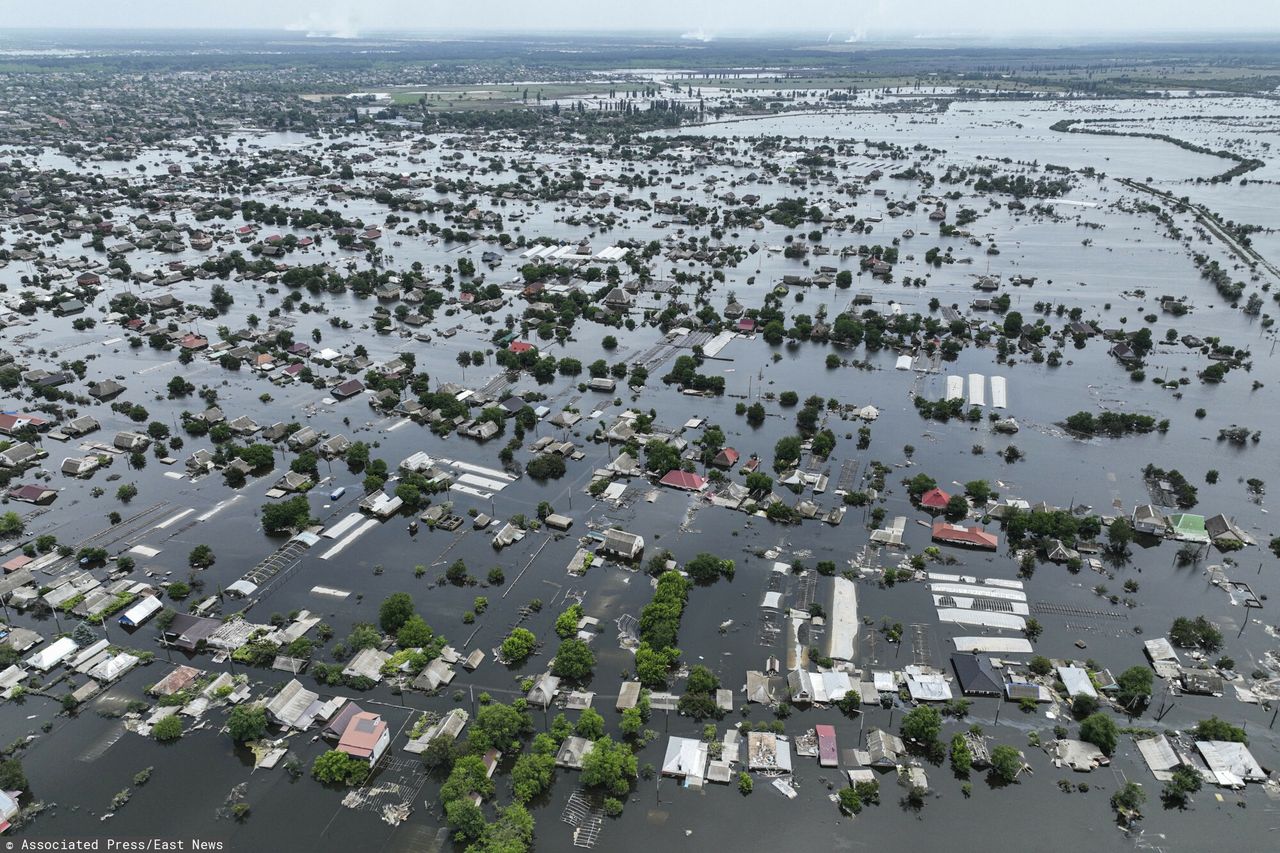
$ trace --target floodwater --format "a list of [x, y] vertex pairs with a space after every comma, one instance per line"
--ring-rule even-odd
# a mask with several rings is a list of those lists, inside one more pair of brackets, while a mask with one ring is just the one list
[[[857, 291], [871, 289], [880, 309], [926, 310], [929, 298], [966, 305], [974, 294], [970, 272], [1035, 275], [1035, 288], [1007, 288], [1026, 318], [1037, 300], [1081, 308], [1105, 327], [1138, 326], [1163, 294], [1187, 295], [1195, 308], [1186, 318], [1159, 317], [1152, 330], [1158, 340], [1169, 327], [1252, 349], [1252, 369], [1213, 386], [1195, 380], [1204, 359], [1179, 344], [1156, 347], [1142, 383], [1131, 382], [1096, 338], [1055, 369], [1023, 359], [997, 366], [994, 349], [970, 349], [932, 376], [894, 370], [894, 353], [866, 354], [873, 369], [823, 368], [827, 345], [769, 346], [762, 340], [737, 339], [703, 369], [724, 374], [728, 393], [718, 400], [684, 396], [660, 382], [660, 367], [637, 400], [579, 391], [562, 378], [542, 388], [523, 376], [512, 390], [545, 392], [553, 412], [573, 403], [588, 418], [567, 434], [588, 456], [546, 486], [525, 477], [487, 501], [456, 493], [454, 506], [508, 518], [545, 500], [576, 520], [570, 537], [537, 532], [499, 553], [467, 524], [457, 532], [407, 532], [404, 521], [388, 520], [327, 561], [325, 539], [248, 614], [256, 622], [304, 608], [323, 617], [340, 639], [390, 592], [409, 591], [426, 620], [458, 649], [493, 649], [519, 619], [544, 642], [532, 660], [512, 670], [488, 661], [435, 698], [378, 688], [354, 697], [402, 731], [420, 710], [446, 711], [484, 692], [503, 702], [518, 696], [521, 677], [541, 673], [554, 651], [553, 621], [570, 596], [601, 621], [594, 678], [595, 706], [614, 727], [613, 700], [632, 657], [616, 643], [616, 618], [637, 614], [652, 592], [647, 576], [608, 563], [572, 577], [564, 570], [586, 528], [616, 525], [646, 536], [646, 557], [666, 547], [681, 561], [707, 550], [737, 561], [735, 579], [692, 590], [679, 638], [686, 662], [707, 664], [735, 691], [781, 644], [762, 644], [760, 605], [777, 548], [781, 560], [834, 561], [843, 569], [867, 542], [864, 512], [851, 509], [841, 525], [778, 526], [635, 482], [621, 508], [598, 503], [583, 490], [610, 450], [585, 439], [629, 405], [657, 411], [657, 423], [674, 429], [696, 415], [724, 428], [728, 445], [770, 462], [775, 441], [794, 432], [791, 411], [771, 404], [765, 424], [753, 429], [733, 411], [739, 401], [790, 388], [880, 409], [868, 449], [856, 449], [857, 422], [828, 421], [839, 440], [829, 466], [833, 481], [848, 462], [863, 476], [874, 459], [892, 465], [886, 514], [906, 516], [910, 552], [929, 544], [899, 480], [925, 471], [944, 487], [985, 477], [1004, 495], [1111, 514], [1149, 500], [1140, 472], [1146, 463], [1182, 470], [1201, 490], [1197, 512], [1232, 516], [1264, 545], [1239, 552], [1231, 574], [1268, 598], [1278, 592], [1266, 500], [1250, 499], [1243, 477], [1280, 483], [1271, 417], [1280, 372], [1261, 322], [1226, 307], [1152, 218], [1116, 210], [1115, 201], [1134, 197], [1111, 181], [1082, 181], [1070, 197], [1099, 207], [1058, 207], [1061, 222], [991, 210], [973, 228], [1001, 247], [997, 257], [932, 233], [924, 212], [885, 222], [863, 237], [829, 235], [831, 245], [886, 242], [910, 226], [896, 278], [930, 274], [926, 288], [856, 279], [852, 289], [810, 289], [789, 311], [840, 313]], [[1268, 847], [1274, 803], [1257, 785], [1242, 793], [1203, 791], [1187, 813], [1161, 809], [1155, 783], [1126, 735], [1111, 766], [1086, 776], [1056, 769], [1026, 738], [1033, 729], [1050, 740], [1054, 721], [1007, 705], [979, 699], [968, 721], [946, 724], [945, 735], [976, 721], [998, 742], [1022, 747], [1035, 774], [997, 790], [976, 777], [969, 798], [945, 767], [927, 767], [933, 792], [919, 814], [903, 808], [892, 776], [882, 777], [882, 805], [844, 819], [827, 797], [839, 774], [797, 757], [797, 799], [787, 801], [761, 779], [745, 800], [732, 785], [685, 791], [670, 780], [639, 780], [620, 819], [606, 821], [598, 849], [632, 851], [713, 845], [735, 849], [925, 847], [945, 832], [949, 849], [1071, 849], [1256, 850]], [[218, 731], [221, 712], [171, 746], [126, 732], [102, 713], [140, 696], [169, 666], [163, 652], [67, 719], [48, 697], [0, 704], [0, 741], [36, 736], [22, 755], [34, 797], [49, 809], [21, 832], [28, 838], [118, 836], [217, 838], [236, 850], [434, 849], [441, 823], [434, 781], [397, 764], [373, 780], [418, 785], [409, 819], [395, 828], [305, 776], [293, 782], [282, 769], [252, 771], [252, 759]], [[1052, 134], [1047, 127], [1062, 117], [1113, 114], [1266, 113], [1266, 105], [1238, 100], [1193, 105], [1177, 102], [964, 103], [939, 116], [793, 116], [682, 130], [711, 135], [867, 138], [944, 149], [943, 163], [993, 156], [1084, 167], [1181, 188], [1198, 201], [1263, 225], [1273, 190], [1182, 183], [1224, 169], [1223, 161], [1155, 141]], [[184, 576], [188, 550], [210, 543], [218, 561], [202, 574], [207, 594], [232, 582], [280, 544], [262, 536], [256, 515], [272, 476], [232, 491], [216, 475], [192, 484], [148, 456], [146, 471], [130, 472], [123, 458], [85, 483], [53, 475], [61, 493], [51, 512], [32, 518], [29, 529], [78, 543], [106, 527], [107, 512], [154, 513], [124, 524], [100, 544], [113, 552], [141, 544], [160, 550], [138, 569]], [[1204, 614], [1220, 625], [1239, 671], [1249, 673], [1275, 644], [1268, 605], [1251, 622], [1205, 579], [1205, 565], [1175, 567], [1176, 543], [1141, 543], [1113, 578], [1042, 564], [1026, 585], [1029, 601], [1082, 611], [1076, 617], [1037, 613], [1045, 629], [1036, 651], [1051, 657], [1091, 657], [1116, 672], [1143, 661], [1141, 640], [1163, 634], [1174, 616]], [[44, 314], [0, 334], [7, 349], [40, 348], [64, 360], [89, 359], [89, 378], [122, 376], [128, 398], [170, 423], [185, 405], [161, 399], [171, 375], [216, 388], [229, 419], [246, 413], [263, 425], [289, 419], [376, 444], [372, 454], [394, 465], [413, 452], [495, 467], [498, 441], [484, 447], [377, 415], [359, 398], [331, 405], [311, 386], [274, 386], [200, 360], [187, 367], [152, 349], [129, 350], [111, 326], [80, 333]], [[976, 632], [940, 624], [924, 585], [858, 583], [863, 668], [899, 668], [914, 657], [946, 668], [953, 636]], [[374, 303], [326, 295], [328, 310], [357, 324], [341, 333], [316, 314], [287, 313], [299, 341], [319, 327], [324, 347], [364, 343], [374, 361], [408, 350], [434, 379], [478, 387], [498, 373], [494, 366], [458, 368], [456, 352], [485, 348], [493, 329], [471, 315], [437, 316], [437, 327], [460, 325], [458, 335], [424, 344], [359, 328]], [[1015, 437], [997, 436], [982, 424], [924, 422], [911, 406], [912, 393], [942, 396], [946, 373], [1007, 376], [1010, 413], [1023, 427]], [[1236, 702], [1231, 690], [1223, 699], [1180, 696], [1160, 725], [1177, 729], [1213, 714], [1247, 726], [1255, 756], [1272, 768], [1280, 754], [1269, 710]], [[751, 308], [783, 273], [805, 268], [762, 247], [780, 243], [786, 229], [769, 225], [737, 240], [761, 245], [710, 297], [721, 309], [730, 289]], [[1053, 426], [1076, 410], [1101, 408], [1154, 413], [1173, 421], [1169, 433], [1079, 442]], [[558, 358], [630, 360], [658, 341], [655, 329], [604, 330], [581, 321], [567, 345], [538, 342]], [[607, 231], [563, 221], [574, 209], [530, 208], [519, 233], [573, 240], [662, 239], [658, 215]], [[560, 819], [577, 774], [558, 770], [555, 788], [533, 806], [539, 851], [572, 850], [572, 829]], [[895, 728], [904, 711], [898, 707], [847, 720], [834, 710], [794, 712], [785, 723], [789, 735], [831, 722], [846, 749], [869, 727]], [[361, 475], [320, 463], [332, 480], [309, 495], [317, 518], [331, 522], [356, 509]], [[1141, 837], [1116, 831], [1107, 798], [1127, 778], [1150, 792]], [[237, 302], [220, 322], [235, 330], [276, 303], [262, 283], [229, 284]], [[942, 571], [1012, 579], [1018, 565], [1004, 550], [991, 556], [946, 549], [959, 563]], [[385, 247], [392, 264], [450, 264], [458, 249], [409, 239]], [[502, 565], [505, 585], [456, 587], [436, 582], [459, 557], [477, 578]], [[1262, 442], [1236, 450], [1215, 439], [1219, 428], [1242, 423], [1263, 432]], [[929, 270], [921, 258], [931, 245], [953, 246], [974, 263]], [[702, 725], [656, 711], [649, 726], [661, 734], [698, 736]], [[105, 823], [111, 800], [145, 766], [152, 779]], [[377, 167], [409, 171], [439, 164], [440, 148], [413, 165], [392, 147]], [[1127, 578], [1139, 581], [1135, 608], [1112, 605], [1092, 588], [1118, 593]], [[876, 631], [885, 619], [912, 627], [913, 643], [890, 645]], [[289, 743], [306, 767], [325, 748], [307, 732]], [[109, 473], [140, 483], [131, 507], [118, 506]], [[238, 824], [221, 811], [238, 785], [253, 814]], [[108, 622], [112, 642], [156, 651], [151, 626], [126, 639]], [[305, 137], [269, 134], [247, 137], [262, 147], [310, 145]], [[107, 436], [132, 424], [103, 405], [93, 406]], [[252, 670], [258, 696], [288, 681], [281, 673]], [[687, 189], [661, 187], [660, 194], [710, 199], [691, 170]], [[476, 595], [488, 596], [490, 608], [471, 625], [461, 619]], [[351, 201], [348, 213], [376, 223], [386, 209]], [[174, 295], [203, 304], [205, 282], [177, 285]], [[719, 726], [770, 717], [754, 706], [730, 714]], [[1149, 379], [1188, 376], [1179, 398]], [[640, 764], [660, 764], [665, 736], [640, 754]], [[782, 183], [752, 189], [767, 199], [798, 193]], [[914, 197], [914, 185], [884, 180], [891, 198]], [[745, 178], [750, 166], [712, 166], [724, 179]], [[1027, 457], [1008, 465], [996, 454], [1011, 443]], [[313, 594], [316, 585], [351, 591], [343, 601]], [[1062, 793], [1058, 779], [1089, 783], [1088, 793]], [[785, 579], [789, 603], [804, 595], [800, 578]], [[512, 257], [490, 280], [506, 281], [520, 263]], [[201, 654], [190, 662], [209, 671], [226, 667]], [[861, 196], [857, 210], [875, 211], [884, 200]], [[612, 355], [599, 350], [606, 332], [620, 341]], [[335, 485], [348, 487], [337, 507], [326, 500]], [[179, 458], [209, 442], [188, 437]], [[171, 156], [159, 151], [145, 165], [158, 170]], [[61, 448], [45, 440], [55, 472]], [[536, 598], [542, 610], [522, 617], [520, 609]], [[1216, 486], [1203, 482], [1210, 468], [1223, 472]], [[499, 800], [508, 800], [507, 778], [498, 775]], [[811, 263], [857, 267], [830, 256]], [[20, 269], [4, 270], [12, 294]], [[283, 200], [286, 185], [263, 194]]]

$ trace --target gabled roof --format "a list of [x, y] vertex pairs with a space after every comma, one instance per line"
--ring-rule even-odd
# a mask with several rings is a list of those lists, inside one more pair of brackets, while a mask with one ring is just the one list
[[706, 487], [706, 480], [696, 473], [677, 470], [672, 470], [661, 478], [660, 484], [671, 487], [691, 491], [700, 491]]
[[739, 458], [739, 453], [733, 448], [727, 447], [720, 450], [713, 461], [714, 465], [725, 467], [730, 467], [736, 464]]
[[975, 654], [956, 654], [951, 656], [951, 662], [963, 693], [969, 695], [999, 696], [1003, 693], [1002, 681], [992, 664], [989, 656]]
[[973, 547], [994, 550], [998, 547], [998, 536], [988, 532], [977, 526], [964, 527], [947, 523], [939, 520], [932, 526], [932, 538], [936, 541]]
[[303, 723], [303, 718], [308, 710], [319, 698], [318, 694], [305, 689], [299, 681], [293, 679], [273, 697], [266, 707], [268, 715], [281, 725], [296, 727]]
[[941, 509], [945, 508], [951, 496], [940, 488], [935, 487], [926, 492], [920, 497], [920, 505], [930, 508]]
[[387, 724], [376, 714], [362, 711], [352, 716], [340, 740], [337, 749], [359, 758], [369, 759], [374, 757], [377, 745], [387, 730]]

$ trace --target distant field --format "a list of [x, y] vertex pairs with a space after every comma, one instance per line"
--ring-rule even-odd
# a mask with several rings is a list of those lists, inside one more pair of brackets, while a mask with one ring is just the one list
[[399, 105], [416, 105], [424, 96], [431, 108], [473, 108], [521, 101], [527, 91], [529, 105], [536, 105], [539, 94], [545, 100], [579, 97], [607, 96], [611, 88], [625, 92], [626, 84], [595, 83], [549, 83], [526, 86], [522, 85], [500, 84], [485, 86], [440, 86], [386, 90], [391, 94], [393, 102]]
[[[1024, 72], [1010, 77], [988, 77], [978, 73], [941, 73], [933, 75], [884, 74], [873, 72], [824, 75], [820, 73], [764, 74], [758, 77], [711, 75], [675, 79], [681, 86], [706, 87], [762, 92], [800, 89], [899, 88], [918, 86], [961, 87], [966, 86], [999, 91], [1037, 91], [1056, 90], [1075, 82], [1087, 82], [1077, 69], [1047, 69], [1036, 73]], [[1138, 65], [1108, 67], [1103, 74], [1096, 72], [1087, 81], [1092, 84], [1139, 88], [1195, 89], [1220, 87], [1234, 91], [1256, 91], [1267, 88], [1266, 81], [1274, 70], [1248, 67], [1219, 67], [1195, 64], [1176, 64], [1165, 66]]]

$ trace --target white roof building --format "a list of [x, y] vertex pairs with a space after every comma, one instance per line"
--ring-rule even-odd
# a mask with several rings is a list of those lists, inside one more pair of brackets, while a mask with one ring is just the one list
[[1245, 744], [1225, 741], [1197, 741], [1195, 745], [1203, 758], [1217, 784], [1222, 787], [1241, 788], [1247, 782], [1266, 782], [1266, 774]]
[[669, 740], [662, 768], [663, 775], [684, 779], [689, 778], [704, 779], [708, 756], [708, 748], [706, 743], [692, 738], [678, 737], [673, 736]]
[[139, 601], [127, 609], [119, 618], [120, 624], [126, 627], [138, 627], [164, 608], [159, 596], [143, 596]]
[[1079, 667], [1068, 665], [1058, 667], [1057, 672], [1067, 691], [1069, 696], [1073, 698], [1079, 695], [1091, 696], [1096, 698], [1097, 694], [1087, 671]]
[[47, 671], [65, 660], [78, 650], [78, 646], [74, 640], [69, 637], [63, 637], [54, 641], [28, 658], [26, 662], [31, 667], [41, 671]]

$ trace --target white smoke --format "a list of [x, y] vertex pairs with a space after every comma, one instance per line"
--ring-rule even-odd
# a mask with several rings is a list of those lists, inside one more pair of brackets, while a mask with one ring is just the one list
[[359, 27], [356, 13], [353, 7], [345, 2], [327, 4], [328, 8], [310, 10], [305, 19], [286, 26], [289, 31], [304, 32], [308, 38], [321, 38], [354, 39], [359, 37]]
[[699, 27], [697, 30], [686, 32], [681, 35], [682, 39], [705, 43], [713, 41], [714, 35], [705, 31], [703, 28]]

